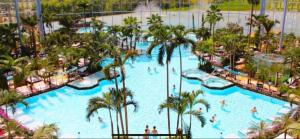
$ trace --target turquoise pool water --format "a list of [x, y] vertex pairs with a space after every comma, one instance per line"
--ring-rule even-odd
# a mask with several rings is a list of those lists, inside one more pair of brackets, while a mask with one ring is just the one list
[[[201, 89], [205, 92], [204, 98], [211, 104], [211, 109], [207, 112], [203, 112], [207, 120], [207, 124], [202, 128], [197, 120], [193, 118], [192, 134], [194, 138], [220, 138], [220, 131], [225, 136], [229, 134], [234, 134], [238, 135], [239, 130], [247, 129], [252, 121], [257, 122], [277, 115], [277, 111], [281, 109], [286, 102], [276, 99], [258, 94], [235, 86], [224, 90], [213, 90], [202, 87], [199, 81], [183, 79], [183, 91], [189, 91]], [[104, 110], [100, 110], [98, 115], [103, 119], [104, 123], [100, 123], [97, 116], [93, 117], [89, 123], [86, 118], [86, 109], [88, 100], [92, 97], [97, 96], [102, 96], [102, 93], [108, 91], [109, 88], [114, 87], [114, 83], [111, 81], [100, 81], [99, 86], [92, 89], [86, 90], [78, 90], [68, 87], [63, 87], [25, 100], [30, 104], [27, 109], [22, 106], [18, 106], [18, 110], [23, 112], [27, 116], [41, 123], [56, 123], [60, 129], [60, 137], [78, 137], [78, 132], [80, 132], [80, 137], [85, 138], [110, 138], [111, 134], [108, 111]], [[143, 133], [146, 124], [151, 127], [155, 125], [160, 133], [167, 133], [167, 123], [166, 110], [159, 114], [157, 110], [159, 104], [165, 100], [166, 96], [166, 68], [157, 64], [156, 57], [141, 56], [136, 58], [132, 64], [126, 64], [126, 72], [127, 76], [126, 81], [127, 86], [135, 93], [135, 99], [139, 104], [139, 108], [137, 113], [133, 113], [133, 108], [129, 106], [129, 133]], [[170, 86], [175, 84], [178, 89], [179, 81], [179, 71], [172, 72], [172, 67], [179, 69], [179, 56], [175, 54], [170, 64]], [[197, 68], [198, 62], [196, 59], [189, 59], [190, 54], [189, 50], [185, 50], [183, 58], [183, 70]], [[176, 119], [176, 114], [172, 111], [171, 116], [172, 133], [175, 133]], [[257, 106], [258, 114], [254, 115], [250, 114], [250, 108]], [[221, 109], [219, 101], [224, 99], [228, 105]], [[209, 122], [210, 117], [215, 114], [217, 122], [213, 124]], [[178, 90], [170, 88], [170, 92], [176, 95]], [[188, 122], [188, 117], [185, 117], [183, 121]], [[151, 68], [151, 72], [146, 71], [149, 66]]]

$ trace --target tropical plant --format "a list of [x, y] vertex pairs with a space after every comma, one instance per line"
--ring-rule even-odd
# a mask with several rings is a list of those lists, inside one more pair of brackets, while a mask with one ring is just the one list
[[114, 134], [114, 125], [113, 123], [111, 111], [114, 110], [115, 110], [116, 106], [114, 106], [114, 102], [112, 102], [112, 93], [108, 92], [107, 93], [103, 93], [103, 96], [101, 97], [94, 97], [89, 100], [87, 110], [87, 116], [86, 116], [89, 121], [90, 121], [90, 118], [96, 113], [98, 113], [98, 110], [103, 109], [107, 109], [109, 112], [110, 119], [111, 129], [112, 134]]
[[250, 40], [252, 32], [253, 22], [253, 17], [254, 13], [253, 15], [254, 10], [254, 6], [255, 6], [259, 5], [260, 1], [261, 0], [247, 0], [248, 3], [251, 4], [251, 10], [250, 19], [249, 28], [248, 41], [248, 45], [250, 45]]
[[[122, 31], [123, 34], [126, 38], [127, 41], [129, 38], [129, 47], [130, 49], [134, 48], [135, 49], [136, 44], [136, 40], [138, 40], [139, 34], [141, 30], [141, 28], [138, 21], [136, 17], [128, 16], [130, 17], [128, 17], [123, 20], [124, 24], [124, 28], [123, 26]], [[125, 44], [128, 45], [128, 43]]]
[[84, 17], [85, 25], [87, 25], [86, 18], [86, 10], [90, 5], [89, 1], [87, 0], [78, 0], [77, 3], [78, 6], [83, 9], [83, 13]]
[[260, 123], [252, 123], [251, 127], [248, 129], [251, 130], [247, 133], [254, 134], [258, 133], [258, 138], [267, 138], [266, 135], [267, 124], [263, 121], [258, 122]]
[[[179, 52], [179, 56], [180, 70], [180, 76], [179, 93], [179, 97], [181, 97], [182, 81], [182, 73], [183, 75], [182, 66], [182, 57], [181, 46], [183, 46], [185, 48], [192, 46], [192, 50], [194, 51], [196, 46], [194, 41], [188, 38], [187, 37], [187, 36], [189, 32], [185, 30], [185, 27], [181, 25], [175, 26], [177, 27], [172, 28], [172, 33], [174, 37], [172, 38], [171, 43], [170, 52], [168, 56], [167, 54], [167, 60], [170, 61], [171, 61], [173, 53], [176, 48], [178, 48]], [[177, 126], [178, 128], [179, 119], [179, 115], [178, 113], [177, 122]]]
[[220, 9], [219, 9], [217, 5], [211, 5], [209, 10], [207, 10], [207, 14], [205, 18], [205, 21], [209, 23], [210, 30], [212, 35], [212, 39], [214, 43], [215, 33], [215, 29], [216, 23], [222, 20], [223, 18], [223, 16]]
[[[182, 95], [181, 99], [179, 96], [173, 97], [170, 98], [166, 100], [161, 105], [160, 103], [158, 110], [160, 114], [164, 109], [168, 108], [174, 111], [180, 115], [180, 117], [179, 117], [181, 122], [180, 126], [182, 129], [183, 121], [183, 115], [188, 115], [190, 120], [189, 123], [189, 131], [191, 131], [191, 127], [192, 125], [191, 120], [192, 122], [192, 117], [196, 117], [199, 122], [200, 122], [202, 127], [205, 125], [205, 118], [202, 114], [202, 112], [195, 110], [193, 110], [193, 107], [199, 104], [203, 104], [207, 109], [208, 110], [210, 106], [209, 105], [204, 99], [197, 99], [198, 96], [204, 92], [201, 91], [194, 91], [190, 93], [189, 92], [185, 92], [180, 95]], [[179, 125], [178, 123], [177, 128], [178, 130]]]
[[58, 139], [58, 132], [59, 128], [54, 124], [50, 124], [48, 125], [44, 125], [40, 127], [37, 128], [33, 133], [32, 138], [35, 139], [47, 138], [48, 139]]
[[37, 51], [36, 40], [36, 36], [35, 32], [36, 30], [36, 26], [38, 22], [37, 21], [36, 16], [30, 16], [26, 17], [21, 17], [22, 22], [29, 32], [31, 40], [31, 49], [32, 47], [34, 51], [34, 55], [36, 56], [38, 55]]
[[[1, 90], [0, 93], [0, 105], [4, 105], [5, 109], [5, 113], [8, 114], [9, 109], [12, 113], [14, 113], [16, 112], [16, 108], [17, 104], [22, 104], [26, 106], [27, 108], [28, 104], [28, 103], [23, 100], [23, 97], [16, 93], [15, 91]], [[11, 130], [8, 120], [7, 121], [6, 119], [5, 124], [8, 129], [8, 137], [11, 138], [12, 138], [12, 134], [10, 128]]]
[[[169, 65], [170, 59], [166, 58], [165, 62], [164, 61], [164, 57], [166, 54], [168, 58], [170, 54], [170, 46], [172, 38], [172, 32], [169, 26], [162, 25], [158, 27], [157, 26], [156, 30], [151, 31], [149, 35], [150, 37], [151, 35], [154, 39], [151, 43], [147, 50], [147, 54], [151, 55], [152, 52], [154, 48], [159, 47], [159, 51], [157, 59], [158, 63], [163, 66], [165, 64], [166, 64], [166, 68], [167, 72], [166, 76], [167, 84], [166, 82], [167, 92], [167, 99], [169, 99]], [[169, 108], [167, 108], [168, 127], [168, 133], [171, 134], [170, 123], [170, 115]]]
[[1, 38], [0, 43], [5, 46], [7, 47], [5, 48], [10, 48], [9, 51], [12, 51], [10, 50], [15, 49], [15, 51], [18, 55], [17, 46], [17, 38], [15, 37], [16, 35], [17, 28], [17, 24], [3, 24], [5, 25], [0, 25], [0, 34]]

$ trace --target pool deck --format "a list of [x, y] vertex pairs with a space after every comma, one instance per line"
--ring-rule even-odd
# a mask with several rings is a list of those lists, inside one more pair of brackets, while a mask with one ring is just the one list
[[[212, 89], [216, 89], [221, 90], [234, 86], [234, 84], [233, 83], [228, 81], [215, 76], [209, 74], [205, 72], [201, 71], [198, 69], [189, 69], [184, 71], [182, 76], [188, 79], [194, 80], [198, 80], [201, 81], [202, 85], [208, 88]], [[213, 83], [218, 83], [223, 84], [217, 86], [213, 84], [209, 84], [209, 81], [213, 81]]]
[[98, 86], [99, 82], [102, 80], [106, 79], [104, 73], [100, 71], [98, 72], [97, 72], [88, 76], [82, 78], [71, 82], [67, 84], [69, 86], [76, 89], [81, 90], [90, 89], [95, 87]]

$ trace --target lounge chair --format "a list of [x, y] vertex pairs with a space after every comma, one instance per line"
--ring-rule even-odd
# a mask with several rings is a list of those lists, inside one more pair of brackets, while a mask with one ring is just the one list
[[278, 113], [281, 114], [287, 114], [292, 110], [288, 108], [283, 108], [279, 110]]

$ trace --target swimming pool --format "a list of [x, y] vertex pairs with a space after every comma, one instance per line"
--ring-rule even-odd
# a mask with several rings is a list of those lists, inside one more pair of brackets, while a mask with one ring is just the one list
[[[239, 130], [247, 129], [252, 121], [257, 122], [277, 115], [277, 111], [281, 109], [286, 102], [273, 98], [261, 95], [235, 86], [222, 90], [214, 90], [202, 87], [200, 81], [183, 79], [183, 91], [189, 91], [201, 89], [205, 92], [204, 98], [210, 103], [211, 107], [208, 113], [204, 111], [207, 123], [202, 129], [197, 119], [193, 118], [193, 123], [192, 134], [194, 138], [220, 138], [220, 131], [225, 136], [229, 134], [234, 134], [238, 135]], [[91, 97], [98, 96], [102, 96], [102, 93], [108, 91], [109, 87], [114, 87], [114, 82], [105, 80], [100, 82], [98, 86], [92, 89], [86, 90], [78, 90], [68, 87], [64, 87], [36, 96], [26, 99], [26, 101], [30, 104], [28, 108], [18, 105], [18, 111], [29, 117], [35, 121], [42, 123], [56, 123], [60, 129], [60, 137], [76, 137], [89, 138], [93, 137], [104, 138], [111, 138], [111, 133], [109, 121], [109, 116], [107, 110], [99, 110], [99, 116], [103, 118], [104, 123], [99, 122], [97, 116], [93, 117], [89, 123], [86, 118], [86, 110], [88, 101]], [[160, 133], [167, 133], [167, 123], [166, 110], [158, 115], [158, 105], [164, 101], [166, 97], [166, 68], [157, 64], [156, 57], [141, 56], [136, 58], [132, 64], [126, 64], [126, 72], [127, 76], [126, 81], [128, 88], [132, 90], [135, 95], [135, 99], [139, 104], [139, 109], [137, 113], [133, 113], [133, 108], [129, 106], [129, 133], [143, 133], [146, 123], [151, 127], [155, 125]], [[170, 64], [170, 86], [175, 84], [178, 89], [179, 81], [179, 70], [172, 72], [172, 67], [179, 69], [179, 57], [175, 54]], [[183, 70], [197, 68], [198, 63], [198, 59], [190, 59], [191, 53], [185, 49], [183, 57]], [[176, 126], [176, 114], [171, 111], [171, 125], [173, 134]], [[257, 106], [258, 114], [254, 116], [250, 113], [250, 108]], [[210, 117], [215, 114], [217, 122], [214, 125], [209, 122]], [[221, 109], [219, 101], [224, 99], [228, 105]], [[178, 90], [169, 89], [174, 95], [178, 94]], [[188, 117], [184, 117], [185, 122], [188, 122]], [[148, 67], [152, 68], [150, 72], [147, 71]], [[76, 134], [80, 131], [80, 135]]]

